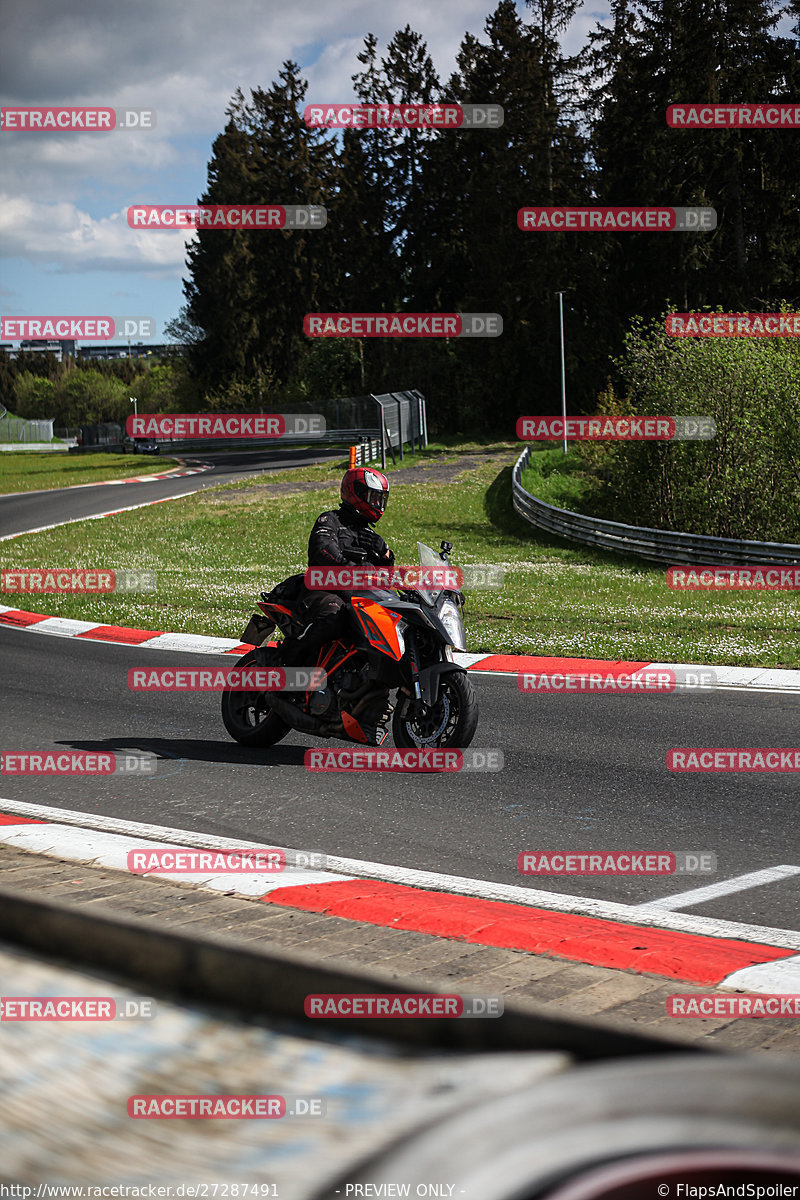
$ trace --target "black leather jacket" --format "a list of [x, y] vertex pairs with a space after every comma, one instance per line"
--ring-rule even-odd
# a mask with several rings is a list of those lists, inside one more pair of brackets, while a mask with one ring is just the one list
[[384, 557], [388, 549], [384, 540], [367, 523], [362, 516], [345, 504], [338, 509], [324, 512], [317, 518], [310, 535], [308, 547], [308, 566], [354, 565], [364, 562], [363, 553], [367, 554], [366, 562], [375, 565], [394, 564], [394, 555], [390, 550], [388, 558]]

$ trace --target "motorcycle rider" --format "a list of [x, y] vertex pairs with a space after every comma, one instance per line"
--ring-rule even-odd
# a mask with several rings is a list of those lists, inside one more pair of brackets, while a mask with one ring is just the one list
[[[339, 509], [322, 512], [313, 526], [308, 543], [308, 567], [328, 567], [362, 565], [394, 565], [394, 555], [382, 537], [372, 528], [382, 517], [388, 502], [389, 482], [384, 474], [371, 468], [358, 467], [346, 470], [341, 483], [341, 503]], [[310, 622], [297, 638], [285, 639], [281, 646], [283, 665], [314, 667], [322, 645], [337, 639], [354, 635], [356, 631], [347, 604], [349, 592], [305, 590], [297, 606], [300, 617]]]

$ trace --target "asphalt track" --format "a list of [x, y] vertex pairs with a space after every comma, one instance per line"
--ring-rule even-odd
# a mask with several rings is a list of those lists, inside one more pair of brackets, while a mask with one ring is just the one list
[[[482, 715], [474, 746], [503, 750], [506, 767], [495, 774], [319, 774], [305, 771], [303, 751], [326, 744], [292, 733], [274, 750], [247, 751], [228, 739], [219, 715], [218, 694], [131, 692], [126, 685], [130, 666], [209, 666], [209, 657], [0, 629], [2, 748], [8, 750], [151, 750], [161, 756], [156, 777], [1, 777], [4, 798], [449, 874], [639, 905], [722, 880], [799, 861], [796, 836], [797, 776], [764, 774], [672, 775], [665, 766], [670, 746], [794, 746], [800, 699], [787, 694], [721, 691], [662, 695], [521, 695], [514, 677], [475, 674]], [[306, 451], [214, 456], [214, 470], [193, 477], [0, 499], [0, 527], [9, 532], [209, 486], [250, 473], [314, 460]], [[516, 871], [517, 854], [526, 850], [594, 851], [619, 849], [713, 851], [717, 856], [717, 874], [666, 878], [524, 877]], [[684, 907], [686, 913], [773, 927], [798, 928], [798, 874]]]
[[[238, 452], [199, 453], [188, 455], [193, 461], [211, 464], [212, 469], [201, 474], [121, 485], [117, 483], [96, 484], [5, 496], [0, 496], [0, 537], [43, 527], [55, 522], [76, 520], [132, 505], [179, 496], [239, 479], [247, 475], [309, 465], [328, 457], [341, 458], [346, 452], [341, 448], [284, 448]], [[173, 469], [177, 463], [164, 456], [164, 470]]]
[[[575, 877], [530, 879], [531, 886], [636, 905], [722, 879], [795, 861], [796, 776], [670, 775], [664, 761], [672, 745], [792, 745], [800, 700], [786, 695], [721, 693], [624, 696], [541, 696], [519, 693], [513, 677], [474, 676], [482, 711], [476, 746], [502, 748], [506, 767], [498, 774], [314, 774], [304, 769], [303, 749], [322, 744], [293, 733], [273, 750], [247, 750], [230, 741], [219, 718], [219, 696], [207, 693], [133, 693], [125, 680], [130, 666], [218, 665], [217, 659], [0, 629], [2, 747], [11, 750], [151, 750], [161, 756], [156, 777], [2, 777], [3, 797], [225, 836], [518, 885], [529, 881], [515, 870], [520, 850], [712, 850], [719, 860], [716, 876], [672, 878]], [[768, 926], [796, 928], [798, 880], [794, 876], [684, 909], [691, 913]]]

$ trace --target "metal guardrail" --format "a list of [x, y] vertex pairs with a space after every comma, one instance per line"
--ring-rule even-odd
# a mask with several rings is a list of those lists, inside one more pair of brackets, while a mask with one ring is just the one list
[[285, 446], [312, 446], [317, 444], [333, 446], [354, 444], [362, 438], [376, 438], [380, 449], [380, 429], [372, 429], [356, 428], [328, 430], [321, 434], [282, 436], [278, 438], [241, 438], [169, 439], [157, 439], [164, 451], [224, 451], [249, 449], [254, 451]]
[[[347, 430], [331, 430], [315, 435], [283, 436], [279, 438], [253, 438], [157, 439], [163, 453], [208, 452], [212, 451], [249, 450], [255, 451], [284, 446], [312, 446], [317, 443], [332, 446], [353, 444], [360, 439], [366, 439], [377, 444], [376, 457], [380, 452], [380, 430], [351, 429]], [[121, 452], [125, 451], [125, 444], [119, 440], [71, 447], [74, 453], [96, 451]]]
[[695, 565], [791, 565], [800, 564], [800, 545], [724, 538], [627, 525], [584, 515], [555, 507], [535, 498], [521, 486], [521, 476], [531, 453], [531, 447], [526, 447], [515, 463], [512, 473], [512, 500], [514, 509], [530, 524], [568, 540], [614, 552], [634, 555], [659, 563]]
[[[297, 446], [313, 445], [346, 446], [365, 444], [365, 449], [359, 451], [358, 464], [363, 465], [380, 457], [382, 469], [386, 468], [386, 452], [390, 452], [394, 466], [397, 452], [402, 461], [406, 444], [421, 449], [428, 444], [427, 413], [425, 397], [418, 389], [399, 392], [334, 398], [319, 405], [320, 412], [330, 427], [322, 434], [289, 436], [280, 438], [226, 439], [193, 438], [157, 439], [165, 452], [207, 452], [213, 450], [263, 449], [270, 445]], [[107, 451], [123, 451], [124, 428], [119, 422], [80, 426], [81, 446], [72, 448], [75, 453], [101, 448]], [[348, 427], [341, 427], [340, 421], [349, 422]]]

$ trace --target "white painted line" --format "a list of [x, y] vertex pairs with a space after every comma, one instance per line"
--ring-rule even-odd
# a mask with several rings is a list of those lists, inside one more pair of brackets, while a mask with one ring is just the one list
[[[344, 877], [382, 880], [408, 886], [524, 905], [559, 912], [576, 913], [638, 925], [721, 938], [730, 938], [800, 951], [800, 931], [753, 925], [688, 914], [672, 913], [646, 906], [635, 906], [519, 886], [502, 884], [390, 865], [326, 855], [327, 869], [325, 880], [330, 881]], [[117, 833], [190, 847], [219, 849], [270, 848], [284, 849], [289, 864], [304, 851], [267, 843], [220, 837], [185, 830], [127, 821], [122, 819], [27, 803], [0, 797], [0, 811], [83, 828]], [[20, 827], [0, 826], [0, 838], [5, 838], [9, 830]]]
[[[709, 693], [729, 690], [794, 695], [800, 693], [800, 671], [787, 670], [767, 672], [760, 668], [724, 668], [695, 665], [685, 667], [681, 664], [650, 664], [647, 669], [690, 669], [696, 671], [716, 671], [720, 677], [724, 672], [737, 672], [736, 682], [719, 682], [715, 687], [699, 689], [678, 683], [676, 691], [697, 694], [700, 690]], [[135, 644], [122, 642], [114, 636], [92, 639], [109, 643], [126, 645], [130, 649], [163, 649], [201, 654], [227, 653], [242, 644], [239, 640], [168, 632], [161, 632], [144, 642]], [[488, 658], [497, 656], [488, 652], [479, 654], [456, 652], [453, 657], [457, 664], [469, 669]], [[491, 669], [486, 671], [474, 671], [474, 677], [501, 677], [515, 679], [520, 671]], [[46, 622], [59, 618], [46, 618], [30, 626], [7, 626], [14, 628], [44, 633], [51, 631]], [[61, 632], [61, 636], [70, 636], [65, 620], [62, 632], [55, 627], [52, 632]], [[11, 606], [0, 605], [0, 614], [16, 610]], [[177, 496], [149, 502], [154, 504], [182, 498]], [[83, 623], [83, 628], [98, 628], [98, 624]], [[72, 622], [76, 626], [75, 633], [81, 632], [78, 622]], [[773, 681], [768, 684], [760, 682], [769, 678]], [[19, 533], [10, 537], [25, 536]]]
[[775, 994], [800, 994], [800, 955], [767, 963], [757, 964], [734, 972], [716, 986], [740, 989], [749, 992], [761, 992]]
[[[726, 668], [704, 665], [692, 665], [688, 667], [674, 664], [651, 664], [632, 674], [637, 675], [645, 671], [688, 669], [696, 672], [709, 671], [717, 672], [717, 681], [714, 686], [696, 687], [677, 681], [673, 693], [690, 694], [696, 696], [728, 691], [740, 691], [795, 695], [800, 692], [800, 670], [787, 670], [766, 672], [760, 668]], [[475, 677], [503, 677], [516, 679], [521, 672], [531, 668], [520, 668], [516, 670], [493, 669], [475, 672]], [[473, 657], [477, 660], [497, 656], [496, 651], [479, 656], [456, 655], [456, 661]], [[739, 676], [730, 682], [721, 674], [728, 670], [736, 670]], [[465, 666], [472, 666], [473, 662], [463, 662]], [[760, 682], [769, 679], [774, 682]]]
[[[322, 871], [314, 871], [288, 866], [283, 872], [256, 875], [238, 874], [219, 875], [209, 879], [205, 886], [211, 890], [227, 892], [258, 897], [288, 886], [299, 886], [314, 885], [333, 881], [346, 882], [353, 880], [354, 876], [327, 873]], [[161, 877], [169, 878], [176, 882], [182, 882], [190, 878], [186, 875], [158, 873]]]
[[161, 633], [138, 645], [144, 648], [170, 650], [201, 654], [220, 653], [242, 644], [240, 640], [216, 638], [201, 635], [174, 633]]
[[97, 628], [99, 622], [89, 622], [57, 617], [50, 617], [27, 627], [32, 632], [43, 633], [63, 637], [74, 637], [78, 634]]
[[708, 671], [713, 673], [715, 680], [714, 686], [705, 687], [687, 686], [678, 680], [675, 691], [701, 694], [724, 690], [756, 690], [770, 692], [777, 691], [800, 692], [800, 671], [788, 669], [774, 669], [721, 666], [700, 666], [692, 664], [674, 663], [651, 663], [641, 672], [672, 671], [676, 673], [691, 672], [697, 673]]
[[116, 515], [156, 504], [182, 499], [201, 490], [197, 488], [176, 496], [172, 496], [128, 506], [115, 510], [67, 520], [6, 535], [0, 536], [0, 542], [56, 528], [70, 524], [90, 520], [98, 520], [112, 515]]
[[672, 911], [702, 903], [723, 896], [750, 889], [800, 874], [800, 866], [788, 865], [779, 865], [774, 867], [764, 869], [657, 899], [634, 907], [645, 910], [655, 908]]
[[[60, 823], [49, 823], [42, 825], [0, 826], [0, 842], [33, 852], [128, 872], [127, 857], [129, 851], [135, 849], [164, 848], [164, 843], [104, 832], [90, 831]], [[334, 881], [350, 881], [354, 876], [332, 874], [328, 872], [295, 867], [288, 863], [284, 871], [265, 873], [234, 873], [159, 871], [147, 872], [147, 877], [161, 878], [189, 885], [193, 884], [211, 891], [258, 897], [283, 887], [298, 886]], [[204, 842], [202, 848], [215, 849]], [[246, 845], [238, 845], [236, 849], [247, 849]], [[175, 848], [184, 848], [182, 843], [176, 843]]]

